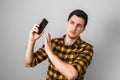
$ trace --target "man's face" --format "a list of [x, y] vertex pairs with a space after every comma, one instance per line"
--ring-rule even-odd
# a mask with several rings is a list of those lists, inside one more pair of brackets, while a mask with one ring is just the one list
[[67, 28], [67, 33], [66, 34], [69, 38], [74, 39], [78, 38], [79, 35], [83, 32], [85, 28], [84, 27], [84, 23], [85, 23], [84, 19], [75, 15], [73, 15], [69, 20], [69, 22], [68, 20], [66, 24]]

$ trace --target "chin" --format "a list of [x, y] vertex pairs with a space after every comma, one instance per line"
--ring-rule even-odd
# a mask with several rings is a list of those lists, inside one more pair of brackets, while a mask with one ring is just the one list
[[74, 35], [68, 35], [69, 38], [74, 39], [78, 38], [78, 36]]

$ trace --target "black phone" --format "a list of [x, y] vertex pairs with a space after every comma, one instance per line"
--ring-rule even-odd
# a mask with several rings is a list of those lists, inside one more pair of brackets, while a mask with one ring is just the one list
[[48, 23], [48, 22], [44, 17], [41, 23], [40, 22], [38, 29], [39, 29], [38, 34], [40, 34], [46, 26]]

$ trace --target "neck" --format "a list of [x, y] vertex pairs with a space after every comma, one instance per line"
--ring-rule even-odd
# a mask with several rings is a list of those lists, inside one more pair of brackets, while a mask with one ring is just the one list
[[65, 40], [64, 38], [65, 44], [66, 45], [72, 45], [77, 39], [78, 38], [74, 38], [74, 39], [69, 37], [69, 36], [66, 35]]

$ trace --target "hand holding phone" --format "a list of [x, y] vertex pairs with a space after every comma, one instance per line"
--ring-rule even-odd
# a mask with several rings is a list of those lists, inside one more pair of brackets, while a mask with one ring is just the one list
[[48, 21], [44, 18], [40, 24], [38, 28], [39, 30], [37, 34], [41, 34], [41, 33], [48, 23]]

